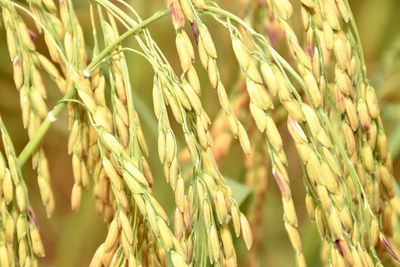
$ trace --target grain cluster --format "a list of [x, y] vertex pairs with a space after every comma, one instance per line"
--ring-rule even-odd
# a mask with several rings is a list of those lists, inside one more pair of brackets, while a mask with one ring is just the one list
[[[392, 162], [375, 91], [368, 78], [362, 48], [352, 13], [347, 0], [299, 0], [304, 31], [304, 46], [293, 29], [291, 19], [294, 9], [290, 0], [241, 1], [244, 7], [262, 7], [266, 13], [267, 29], [261, 28], [245, 14], [239, 17], [214, 3], [201, 0], [166, 0], [166, 8], [143, 20], [125, 1], [89, 0], [93, 44], [85, 43], [83, 30], [75, 13], [72, 0], [30, 0], [22, 1], [0, 0], [0, 10], [7, 41], [15, 86], [19, 93], [23, 126], [27, 131], [30, 141], [19, 156], [15, 153], [11, 138], [0, 118], [0, 129], [4, 150], [0, 157], [0, 266], [36, 266], [45, 253], [21, 170], [26, 160], [30, 157], [35, 168], [42, 201], [49, 217], [54, 209], [54, 193], [50, 186], [49, 163], [41, 143], [46, 132], [65, 107], [68, 112], [68, 152], [71, 157], [73, 176], [71, 210], [78, 213], [82, 195], [89, 189], [93, 191], [97, 212], [108, 225], [107, 236], [94, 253], [90, 266], [166, 266], [170, 263], [174, 266], [239, 266], [234, 237], [241, 237], [247, 250], [260, 245], [265, 223], [262, 212], [270, 172], [281, 195], [284, 227], [294, 251], [297, 266], [307, 266], [293, 194], [294, 190], [288, 172], [290, 168], [278, 124], [284, 120], [298, 153], [307, 194], [305, 201], [309, 219], [314, 222], [322, 241], [321, 255], [325, 266], [383, 266], [383, 258], [395, 262], [399, 260], [393, 240], [399, 214], [399, 202], [395, 190]], [[149, 62], [153, 71], [152, 103], [156, 125], [157, 139], [151, 140], [144, 135], [138, 110], [134, 103], [135, 97], [131, 72], [126, 57], [127, 51], [139, 54]], [[229, 153], [230, 146], [236, 139], [246, 157], [244, 180], [253, 193], [246, 213], [242, 212], [229, 184], [220, 169], [220, 163]], [[226, 29], [239, 71], [238, 88], [232, 90], [224, 85], [217, 46], [214, 42], [215, 32], [208, 24], [207, 16]], [[167, 16], [173, 27], [179, 70], [173, 67], [151, 34], [148, 25]], [[154, 155], [158, 157], [165, 178], [174, 196], [175, 208], [172, 216], [168, 216], [152, 191], [152, 185], [161, 178], [153, 176], [148, 159]], [[220, 111], [214, 121], [207, 113], [200, 94], [209, 87], [214, 91]], [[268, 32], [278, 32], [290, 53], [289, 59], [277, 52]], [[65, 97], [52, 109], [48, 109], [47, 94], [55, 86]], [[46, 54], [36, 50], [33, 29], [43, 36], [47, 49]], [[139, 47], [136, 51], [122, 41], [133, 35]], [[146, 142], [156, 142], [158, 150], [150, 152]], [[253, 249], [249, 254], [249, 262], [255, 262], [256, 253]], [[45, 86], [44, 77], [48, 75], [54, 86]], [[36, 23], [29, 30], [26, 16]], [[199, 78], [201, 71], [208, 78], [204, 81]]]

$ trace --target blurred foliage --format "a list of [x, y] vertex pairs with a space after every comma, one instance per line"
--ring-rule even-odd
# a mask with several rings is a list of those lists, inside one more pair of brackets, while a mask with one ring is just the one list
[[[36, 180], [36, 175], [27, 163], [24, 172], [29, 189], [29, 194], [37, 216], [46, 250], [46, 257], [42, 260], [41, 265], [62, 267], [79, 266], [87, 266], [95, 250], [106, 234], [105, 225], [95, 211], [93, 196], [89, 193], [85, 193], [80, 210], [77, 215], [70, 212], [70, 194], [73, 182], [69, 157], [66, 150], [67, 134], [65, 114], [53, 125], [44, 141], [44, 147], [50, 159], [53, 189], [56, 194], [56, 209], [52, 218], [48, 219], [40, 202]], [[399, 178], [400, 166], [399, 162], [400, 145], [400, 0], [352, 0], [350, 2], [359, 28], [368, 67], [368, 73], [380, 96], [382, 114], [390, 142], [390, 147], [395, 166], [395, 175]], [[262, 255], [262, 266], [294, 266], [291, 247], [283, 226], [281, 200], [275, 184], [271, 182], [268, 188], [264, 213], [264, 239], [258, 255]], [[304, 205], [304, 189], [301, 170], [294, 146], [289, 137], [285, 124], [281, 123], [281, 133], [285, 140], [289, 164], [290, 177], [292, 177], [294, 200], [297, 206], [300, 222], [300, 230], [303, 237], [305, 254], [310, 266], [320, 266], [318, 248], [319, 242], [315, 227], [308, 220]], [[0, 112], [11, 134], [17, 151], [21, 150], [28, 140], [20, 118], [18, 94], [14, 88], [6, 47], [5, 32], [0, 29], [0, 59], [4, 60], [0, 66], [0, 86], [2, 93], [0, 100]], [[151, 110], [152, 69], [145, 60], [136, 55], [128, 54], [127, 56], [132, 75], [133, 87], [136, 92], [136, 103], [143, 121], [144, 130], [151, 151], [156, 151], [156, 123]], [[220, 34], [220, 27], [211, 23], [210, 29], [213, 33], [217, 47], [220, 51], [220, 68], [227, 90], [232, 89], [236, 81], [238, 69], [232, 67], [234, 59], [233, 52], [224, 48], [228, 42], [228, 33]], [[179, 68], [172, 25], [163, 19], [151, 25], [150, 31], [174, 67]], [[149, 159], [154, 171], [155, 185], [153, 190], [158, 199], [171, 214], [174, 204], [170, 190], [165, 190], [166, 187], [158, 157], [156, 152]], [[243, 156], [236, 142], [231, 149], [229, 158], [221, 163], [222, 173], [238, 181], [243, 181], [243, 167], [237, 162], [243, 162]], [[128, 1], [144, 18], [163, 7], [163, 1]], [[87, 30], [87, 45], [91, 46], [90, 25], [87, 1], [75, 1], [77, 13], [83, 28]], [[215, 92], [209, 88], [204, 88], [202, 95], [202, 100], [207, 111], [214, 118], [218, 110], [215, 101]], [[241, 15], [240, 1], [225, 1], [218, 1], [221, 6]], [[233, 190], [242, 201], [247, 194], [239, 183], [234, 182]], [[49, 90], [49, 106], [53, 105], [62, 96], [55, 90]], [[37, 43], [40, 50], [45, 51], [43, 41], [38, 38]], [[206, 73], [202, 72], [198, 75], [205, 80]], [[238, 254], [244, 251], [244, 244], [237, 244], [242, 247]], [[136, 46], [131, 38], [129, 45]], [[299, 13], [293, 19], [299, 19]]]

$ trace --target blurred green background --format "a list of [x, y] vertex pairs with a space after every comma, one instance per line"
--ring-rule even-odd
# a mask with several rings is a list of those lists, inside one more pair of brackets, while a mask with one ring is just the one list
[[[67, 134], [65, 114], [53, 125], [44, 140], [44, 147], [50, 162], [53, 188], [56, 199], [56, 210], [50, 219], [46, 218], [44, 209], [40, 202], [35, 174], [28, 163], [24, 168], [25, 177], [28, 184], [30, 200], [37, 216], [47, 255], [41, 262], [41, 266], [56, 266], [60, 267], [87, 266], [95, 250], [105, 237], [106, 225], [95, 212], [94, 199], [91, 191], [85, 192], [80, 210], [76, 215], [70, 211], [70, 194], [73, 182], [71, 171], [71, 162], [66, 150]], [[398, 161], [400, 145], [400, 0], [352, 0], [350, 3], [357, 21], [364, 49], [369, 75], [379, 94], [381, 101], [382, 114], [390, 142], [390, 147], [395, 164], [396, 177], [400, 170]], [[264, 236], [262, 244], [259, 248], [260, 266], [294, 266], [292, 249], [283, 227], [281, 201], [275, 184], [271, 181], [268, 188], [264, 212], [265, 216]], [[21, 124], [18, 94], [13, 85], [11, 69], [7, 52], [4, 29], [0, 28], [0, 86], [1, 90], [0, 105], [0, 112], [10, 132], [17, 151], [21, 150], [27, 142], [27, 135]], [[281, 123], [281, 133], [287, 140], [285, 148], [289, 157], [289, 168], [294, 198], [299, 214], [301, 234], [303, 238], [305, 252], [310, 266], [319, 266], [319, 239], [315, 228], [307, 218], [304, 205], [304, 190], [301, 171], [293, 144], [287, 134], [285, 123]], [[138, 106], [150, 150], [155, 152], [156, 144], [155, 128], [151, 102], [152, 68], [139, 56], [127, 55]], [[233, 52], [226, 48], [229, 44], [228, 35], [224, 29], [214, 23], [210, 23], [210, 28], [219, 52], [219, 65], [226, 88], [229, 90], [235, 82], [238, 71], [234, 63]], [[173, 65], [178, 70], [177, 55], [175, 49], [174, 32], [168, 17], [164, 18], [150, 27], [151, 33]], [[165, 184], [157, 154], [153, 153], [149, 159], [155, 179], [154, 194], [167, 210], [171, 211], [173, 207], [172, 193]], [[243, 179], [244, 166], [236, 163], [244, 157], [235, 142], [229, 153], [229, 158], [221, 163], [222, 173], [240, 181]], [[145, 18], [164, 6], [164, 1], [127, 1]], [[213, 119], [217, 111], [215, 92], [209, 87], [207, 82], [203, 82], [202, 100], [206, 110]], [[75, 1], [75, 6], [78, 17], [86, 33], [90, 34], [90, 25], [87, 1]], [[240, 13], [240, 1], [218, 1], [219, 5], [231, 11]], [[49, 96], [48, 103], [50, 108], [61, 96], [49, 82]], [[41, 38], [37, 40], [38, 50], [45, 51]], [[238, 254], [243, 253], [243, 243], [239, 239], [238, 246], [242, 248]], [[91, 37], [87, 36], [88, 50], [91, 46]], [[200, 77], [205, 80], [205, 72], [199, 71]], [[135, 46], [134, 40], [130, 40], [125, 44]], [[298, 19], [298, 11], [293, 19]]]

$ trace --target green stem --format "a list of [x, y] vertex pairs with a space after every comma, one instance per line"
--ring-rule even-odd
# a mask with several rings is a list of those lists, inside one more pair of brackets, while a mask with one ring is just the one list
[[[35, 134], [30, 140], [19, 155], [18, 160], [19, 166], [23, 166], [31, 155], [39, 145], [45, 135], [52, 124], [62, 112], [66, 106], [68, 101], [75, 96], [76, 92], [75, 88], [71, 88], [66, 94], [55, 106], [49, 113], [48, 117], [41, 124]], [[108, 54], [111, 51], [120, 43], [128, 37], [144, 28], [148, 25], [157, 20], [170, 13], [168, 10], [164, 10], [155, 13], [150, 17], [130, 29], [121, 35], [114, 41], [98, 54], [87, 67], [84, 71], [85, 75], [90, 73]]]
[[24, 165], [30, 156], [35, 150], [38, 146], [50, 127], [52, 123], [56, 121], [57, 118], [61, 113], [67, 104], [68, 100], [69, 100], [76, 94], [75, 88], [71, 88], [66, 94], [55, 106], [49, 113], [47, 117], [42, 123], [38, 129], [35, 134], [24, 148], [18, 157], [18, 163], [21, 168]]
[[85, 70], [86, 71], [90, 72], [106, 57], [108, 53], [112, 50], [120, 43], [128, 37], [138, 31], [142, 29], [153, 22], [169, 14], [169, 10], [163, 10], [158, 12], [157, 12], [150, 17], [130, 29], [118, 37], [120, 38], [117, 39], [109, 45], [96, 56], [88, 66]]

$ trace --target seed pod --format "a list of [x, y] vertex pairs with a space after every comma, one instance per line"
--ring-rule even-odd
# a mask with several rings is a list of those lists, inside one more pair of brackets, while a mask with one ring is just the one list
[[17, 27], [18, 35], [21, 39], [24, 47], [25, 47], [31, 51], [33, 51], [35, 50], [35, 46], [30, 35], [30, 31], [28, 29], [26, 25], [22, 20], [18, 20], [16, 27]]
[[266, 127], [265, 113], [263, 110], [252, 103], [250, 103], [250, 111], [254, 120], [256, 123], [258, 129], [263, 133]]
[[385, 166], [381, 165], [379, 167], [380, 176], [380, 180], [383, 186], [388, 193], [389, 196], [391, 197], [395, 195], [393, 184], [393, 180], [394, 180], [391, 173], [389, 172]]
[[242, 235], [245, 242], [246, 246], [248, 250], [250, 249], [253, 243], [253, 238], [250, 226], [246, 218], [243, 214], [240, 214], [240, 223], [242, 231]]
[[227, 222], [228, 214], [227, 202], [226, 202], [224, 194], [219, 190], [217, 190], [216, 195], [215, 193], [214, 199], [216, 210], [217, 216], [220, 223], [222, 224]]
[[366, 100], [369, 112], [372, 118], [376, 119], [379, 115], [379, 109], [378, 100], [374, 89], [372, 86], [368, 85], [367, 87], [366, 96]]
[[68, 139], [68, 154], [71, 154], [76, 143], [79, 137], [79, 131], [80, 129], [79, 125], [79, 121], [77, 120], [76, 119], [73, 123], [72, 127], [71, 127]]
[[361, 98], [358, 102], [357, 107], [358, 116], [360, 121], [361, 127], [363, 131], [368, 131], [371, 125], [371, 119], [369, 114], [368, 111], [366, 103]]
[[285, 100], [287, 101], [283, 101], [282, 103], [287, 111], [289, 115], [297, 121], [302, 122], [306, 120], [302, 111], [301, 106], [296, 100]]
[[2, 183], [2, 187], [5, 200], [7, 204], [11, 202], [13, 200], [13, 196], [14, 188], [13, 182], [9, 171], [6, 169], [5, 175], [4, 175]]
[[277, 128], [276, 127], [275, 123], [271, 117], [267, 116], [266, 117], [266, 126], [267, 124], [266, 130], [266, 134], [268, 138], [268, 139], [275, 151], [279, 151], [282, 149], [283, 145], [283, 143], [281, 137]]
[[107, 251], [108, 251], [113, 248], [116, 243], [118, 240], [119, 235], [118, 222], [116, 218], [114, 218], [114, 219], [111, 223], [108, 229], [108, 231], [106, 239], [104, 242], [104, 250]]
[[340, 29], [339, 14], [334, 0], [326, 0], [328, 1], [324, 1], [324, 7], [326, 18], [329, 24], [334, 30], [338, 30]]
[[39, 91], [36, 89], [32, 87], [30, 91], [30, 96], [32, 107], [37, 113], [38, 114], [40, 118], [44, 119], [47, 117], [47, 113], [48, 113], [47, 107]]
[[157, 221], [157, 217], [155, 212], [151, 204], [147, 201], [145, 204], [147, 220], [149, 223], [150, 227], [154, 233], [155, 235], [159, 235]]
[[175, 138], [171, 129], [167, 130], [165, 138], [166, 141], [165, 146], [165, 160], [167, 163], [171, 163], [176, 153], [176, 143]]
[[100, 135], [104, 143], [109, 150], [116, 155], [121, 155], [121, 154], [124, 150], [124, 149], [117, 139], [111, 134], [108, 132], [103, 131]]
[[296, 147], [299, 154], [300, 158], [302, 162], [307, 162], [310, 155], [310, 148], [308, 144], [298, 143], [296, 143]]
[[272, 172], [272, 173], [277, 184], [281, 193], [283, 198], [287, 199], [291, 198], [291, 192], [289, 186], [289, 180], [288, 175], [285, 169], [280, 161], [276, 161], [276, 165], [278, 166], [273, 167]]
[[332, 29], [326, 20], [323, 23], [322, 27], [323, 29], [324, 39], [326, 47], [328, 50], [332, 50], [333, 46], [334, 38], [334, 34]]
[[114, 96], [114, 101], [116, 109], [118, 115], [126, 126], [129, 126], [129, 117], [128, 113], [127, 108], [121, 101], [119, 98], [115, 97]]
[[231, 131], [233, 136], [236, 137], [238, 136], [238, 122], [235, 116], [233, 115], [235, 114], [228, 114], [227, 117], [229, 125]]
[[253, 61], [250, 61], [248, 68], [245, 73], [248, 78], [259, 84], [263, 84], [263, 80], [262, 79], [259, 71], [256, 65]]
[[251, 146], [249, 138], [246, 131], [243, 126], [242, 124], [238, 123], [238, 135], [241, 146], [245, 154], [250, 154], [251, 150]]
[[166, 145], [165, 147], [166, 141], [164, 131], [160, 130], [158, 133], [158, 152], [161, 163], [164, 163], [166, 155]]
[[208, 140], [206, 132], [206, 129], [204, 129], [200, 119], [198, 118], [196, 121], [196, 129], [197, 137], [200, 142], [201, 146], [206, 150], [208, 148], [209, 144], [208, 145]]
[[[8, 27], [5, 27], [6, 31], [7, 48], [8, 48], [10, 58], [13, 59], [16, 57], [17, 53], [17, 47], [15, 37], [13, 30]], [[3, 9], [3, 15], [3, 19], [5, 16], [4, 14], [6, 13], [4, 10], [6, 9]]]
[[374, 171], [375, 166], [372, 151], [368, 144], [364, 144], [362, 150], [363, 159], [364, 161], [364, 165], [369, 173], [373, 173]]
[[306, 72], [306, 73], [303, 77], [305, 83], [310, 95], [311, 99], [312, 102], [315, 107], [319, 107], [321, 105], [322, 101], [322, 97], [316, 81], [314, 77], [311, 72]]
[[240, 216], [240, 212], [236, 203], [237, 202], [231, 202], [231, 209], [230, 214], [231, 212], [232, 221], [234, 229], [237, 238], [238, 237], [240, 236], [241, 229]]
[[302, 249], [301, 241], [300, 236], [296, 228], [291, 225], [290, 224], [285, 222], [284, 225], [289, 237], [291, 243], [295, 251], [301, 251]]
[[226, 226], [228, 225], [224, 225], [220, 230], [221, 241], [222, 241], [225, 257], [226, 258], [228, 258], [234, 255], [235, 251], [234, 252], [234, 247], [232, 237], [228, 227]]
[[346, 143], [346, 147], [350, 155], [354, 154], [356, 151], [356, 144], [354, 134], [352, 130], [348, 124], [347, 123], [343, 123], [343, 131]]
[[82, 178], [81, 176], [82, 182], [81, 180], [82, 186], [85, 190], [89, 184], [89, 173], [86, 166], [86, 163], [82, 161], [81, 164], [81, 172]]
[[178, 240], [181, 240], [183, 235], [184, 226], [183, 225], [183, 217], [181, 212], [180, 212], [178, 208], [175, 209], [174, 218], [174, 233]]
[[1, 243], [0, 246], [0, 260], [1, 266], [10, 266], [9, 255], [8, 257], [7, 249], [4, 243]]
[[383, 209], [383, 228], [386, 235], [391, 236], [393, 235], [394, 231], [393, 227], [394, 227], [392, 220], [393, 214], [393, 209], [391, 205], [392, 204], [386, 203]]
[[15, 85], [18, 90], [20, 90], [23, 85], [24, 81], [23, 73], [23, 69], [21, 60], [17, 57], [16, 56], [13, 60], [12, 64], [13, 70], [13, 76]]
[[230, 101], [225, 89], [222, 83], [218, 83], [217, 89], [218, 97], [220, 103], [223, 110], [227, 112], [230, 111], [231, 107]]
[[20, 103], [22, 114], [23, 125], [25, 129], [29, 127], [30, 125], [30, 118], [32, 107], [31, 108], [31, 103], [29, 99], [28, 91], [24, 86], [20, 91]]
[[344, 207], [340, 212], [340, 219], [344, 227], [347, 231], [350, 231], [352, 229], [353, 225], [353, 223], [350, 212], [348, 207]]
[[17, 232], [17, 239], [19, 240], [23, 238], [23, 237], [26, 233], [26, 226], [27, 222], [25, 217], [21, 214], [18, 216], [17, 223], [17, 228], [16, 226]]
[[321, 129], [321, 124], [320, 126], [319, 120], [314, 110], [309, 106], [305, 104], [302, 105], [302, 110], [306, 119], [311, 132], [311, 134], [313, 134], [315, 136], [319, 133]]
[[152, 91], [153, 106], [155, 115], [157, 119], [160, 119], [162, 107], [162, 102], [161, 97], [160, 90], [157, 86], [156, 83], [154, 83]]
[[337, 0], [336, 3], [339, 10], [340, 14], [345, 22], [348, 23], [351, 18], [350, 12], [347, 7], [347, 6], [343, 0]]
[[148, 185], [147, 181], [143, 174], [135, 165], [135, 164], [129, 161], [125, 160], [123, 163], [124, 169], [134, 178], [140, 183], [144, 186], [147, 187]]
[[120, 224], [122, 231], [130, 244], [131, 243], [133, 242], [133, 234], [131, 224], [127, 216], [124, 212], [120, 211], [118, 214], [118, 220]]
[[208, 62], [209, 58], [202, 41], [201, 43], [199, 40], [198, 45], [198, 49], [200, 60], [204, 68], [204, 69], [208, 69]]
[[354, 104], [349, 98], [345, 98], [345, 106], [347, 118], [349, 122], [349, 124], [353, 131], [356, 131], [358, 127], [359, 123], [357, 114], [356, 109]]
[[330, 212], [332, 209], [332, 202], [328, 192], [325, 186], [319, 185], [317, 185], [317, 188], [316, 188], [318, 196], [320, 199], [321, 205], [324, 210], [324, 212], [330, 213]]
[[387, 159], [389, 154], [388, 147], [388, 141], [386, 136], [381, 130], [378, 135], [378, 137], [377, 142], [379, 155], [382, 160], [386, 160]]
[[52, 204], [53, 200], [54, 202], [53, 195], [51, 189], [49, 185], [49, 181], [41, 176], [39, 176], [38, 179], [38, 183], [40, 191], [42, 201], [45, 206], [49, 206], [49, 209]]
[[284, 20], [287, 20], [292, 16], [293, 12], [293, 8], [291, 4], [288, 0], [273, 0], [273, 5], [276, 10], [276, 11], [280, 17], [281, 16]]
[[246, 79], [246, 84], [247, 88], [250, 98], [251, 102], [253, 103], [260, 108], [264, 110], [274, 109], [274, 106], [270, 97], [265, 89], [263, 85], [256, 83], [252, 80], [250, 79]]
[[207, 229], [211, 227], [211, 220], [212, 212], [210, 204], [207, 199], [202, 203], [203, 205], [203, 213], [205, 225]]
[[326, 148], [324, 147], [322, 148], [323, 154], [327, 163], [332, 171], [337, 175], [341, 175], [341, 171], [334, 157], [330, 151]]
[[177, 181], [175, 191], [175, 202], [177, 206], [177, 207], [182, 213], [184, 210], [185, 199], [184, 190], [184, 182], [182, 178], [179, 178]]
[[174, 84], [174, 92], [176, 96], [176, 97], [179, 101], [183, 108], [187, 109], [188, 110], [192, 110], [192, 106], [190, 104], [189, 99], [182, 90], [177, 84]]
[[243, 43], [238, 37], [234, 36], [232, 39], [232, 42], [233, 50], [240, 66], [245, 72], [249, 66], [250, 62], [251, 62], [251, 58], [248, 52], [247, 48]]
[[77, 154], [73, 154], [72, 159], [72, 169], [73, 173], [74, 183], [79, 184], [81, 184], [82, 180], [82, 177], [81, 172], [82, 174], [81, 167], [81, 160], [78, 156]]
[[374, 218], [371, 223], [370, 228], [370, 246], [376, 246], [377, 242], [378, 242], [379, 234], [379, 226], [378, 221]]
[[[308, 143], [308, 140], [306, 135], [298, 122], [292, 118], [293, 117], [288, 116], [287, 124], [289, 132], [294, 140], [297, 147], [299, 148], [299, 145], [303, 144]], [[303, 159], [303, 155], [299, 155], [301, 156], [301, 159]], [[303, 152], [299, 151], [300, 154]], [[300, 150], [302, 149], [297, 149]]]
[[183, 90], [186, 95], [188, 100], [190, 104], [196, 112], [198, 114], [200, 114], [202, 110], [202, 107], [201, 102], [197, 94], [193, 89], [192, 87], [188, 82], [184, 81], [182, 85]]
[[181, 6], [179, 3], [179, 1], [169, 1], [168, 3], [168, 7], [171, 11], [171, 14], [172, 20], [175, 30], [178, 30], [184, 27], [185, 21], [182, 11]]
[[323, 162], [321, 163], [322, 171], [321, 175], [324, 174], [324, 176], [323, 181], [327, 188], [331, 193], [334, 193], [338, 191], [339, 189], [339, 185], [337, 180], [329, 167], [327, 163]]
[[180, 0], [180, 2], [182, 9], [183, 13], [188, 20], [188, 21], [192, 23], [194, 21], [194, 17], [193, 12], [191, 6], [189, 2], [189, 0]]
[[345, 71], [337, 66], [336, 65], [335, 72], [336, 84], [342, 93], [348, 96], [350, 96], [352, 91], [352, 82], [350, 79], [350, 78]]
[[128, 145], [129, 139], [129, 134], [128, 129], [124, 123], [119, 116], [116, 116], [115, 121], [115, 125], [117, 132], [122, 144], [126, 147]]
[[65, 33], [64, 40], [64, 45], [67, 59], [69, 60], [67, 61], [71, 61], [72, 59], [74, 49], [73, 46], [73, 38], [70, 32], [69, 31]]
[[211, 86], [211, 87], [215, 89], [217, 86], [219, 81], [218, 78], [218, 70], [216, 61], [212, 58], [210, 57], [207, 64], [208, 68], [207, 70], [209, 79]]
[[343, 240], [343, 231], [340, 219], [336, 210], [337, 209], [332, 209], [331, 212], [328, 217], [328, 224], [332, 234], [333, 234], [334, 238], [337, 239]]
[[313, 184], [323, 184], [323, 179], [321, 176], [322, 172], [323, 173], [320, 162], [315, 153], [313, 150], [310, 150], [308, 160], [306, 164], [306, 168], [307, 174]]
[[193, 65], [191, 65], [187, 73], [187, 78], [194, 91], [195, 91], [197, 95], [200, 95], [201, 91], [201, 87], [199, 79], [196, 71]]
[[187, 72], [191, 65], [192, 65], [192, 61], [194, 58], [194, 53], [193, 48], [191, 45], [190, 40], [187, 36], [186, 32], [182, 30], [177, 34], [176, 39], [176, 45], [178, 54], [183, 72]]
[[312, 198], [311, 194], [307, 193], [306, 196], [305, 200], [307, 212], [309, 217], [311, 221], [314, 221], [315, 219], [315, 207], [314, 200]]
[[334, 37], [333, 48], [335, 56], [335, 57], [340, 68], [344, 70], [348, 68], [349, 63], [349, 59], [347, 57], [346, 46], [344, 42], [340, 37], [336, 36]]
[[284, 216], [287, 222], [291, 225], [295, 227], [297, 227], [298, 223], [296, 212], [293, 201], [291, 200], [287, 200], [289, 201], [284, 200], [283, 203]]
[[22, 184], [18, 184], [16, 187], [16, 200], [18, 208], [19, 209], [21, 213], [26, 211], [27, 204], [26, 201], [26, 190], [24, 190], [24, 188]]
[[4, 227], [5, 233], [5, 239], [7, 243], [12, 244], [13, 244], [15, 231], [15, 226], [13, 218], [8, 214], [7, 213], [4, 225], [6, 226]]
[[210, 33], [205, 25], [206, 24], [199, 23], [198, 26], [201, 42], [203, 43], [205, 51], [207, 52], [208, 56], [215, 59], [216, 57], [217, 59], [217, 54], [215, 46]]
[[71, 198], [71, 209], [73, 212], [77, 212], [79, 209], [81, 201], [82, 189], [81, 185], [77, 184], [74, 184], [72, 191]]
[[260, 66], [261, 73], [269, 91], [274, 97], [278, 93], [279, 87], [278, 89], [278, 84], [275, 77], [275, 72], [279, 72], [279, 70], [275, 67], [277, 66], [272, 65], [272, 67], [266, 62], [262, 62]]
[[209, 243], [214, 262], [218, 262], [219, 258], [220, 254], [219, 256], [220, 248], [218, 235], [216, 229], [214, 225], [211, 225], [211, 227], [209, 231]]
[[41, 238], [38, 230], [34, 225], [30, 224], [29, 227], [30, 234], [32, 243], [32, 247], [33, 251], [37, 256], [42, 257], [45, 255], [43, 246]]
[[106, 172], [110, 180], [113, 185], [117, 190], [121, 190], [123, 186], [121, 177], [120, 176], [114, 167], [112, 163], [108, 159], [104, 158], [102, 160], [105, 172]]
[[164, 220], [157, 218], [157, 222], [161, 239], [164, 244], [165, 248], [168, 250], [172, 248], [173, 246], [173, 240], [171, 232]]

